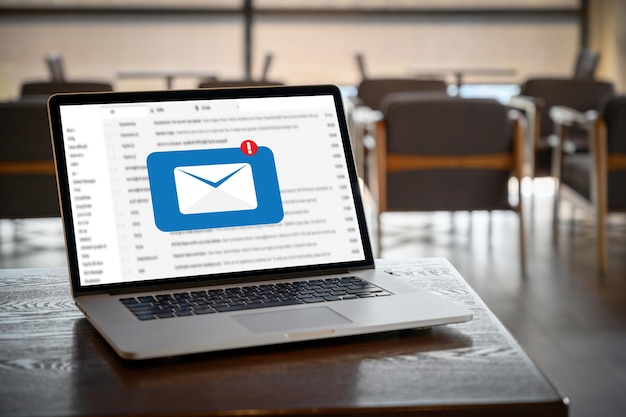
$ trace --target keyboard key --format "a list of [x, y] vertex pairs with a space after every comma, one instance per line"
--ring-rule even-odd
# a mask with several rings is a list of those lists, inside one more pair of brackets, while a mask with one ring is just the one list
[[194, 314], [200, 315], [207, 314], [215, 313], [216, 311], [212, 309], [208, 308], [197, 308], [193, 310]]

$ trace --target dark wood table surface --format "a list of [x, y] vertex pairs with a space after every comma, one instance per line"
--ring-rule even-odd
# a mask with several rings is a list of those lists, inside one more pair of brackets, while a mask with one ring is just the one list
[[438, 258], [378, 262], [400, 279], [430, 290], [469, 307], [476, 316], [471, 322], [436, 327], [429, 330], [417, 330], [171, 358], [136, 363], [120, 360], [77, 309], [72, 301], [66, 269], [26, 269], [0, 270], [0, 416], [170, 416], [311, 415], [546, 416], [567, 416], [568, 400], [550, 383], [448, 261]]

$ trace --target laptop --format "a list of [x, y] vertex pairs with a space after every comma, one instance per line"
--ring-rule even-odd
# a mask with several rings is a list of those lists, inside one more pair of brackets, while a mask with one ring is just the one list
[[122, 359], [145, 359], [425, 327], [470, 320], [473, 312], [434, 294], [413, 287], [375, 267], [340, 91], [336, 86], [322, 85], [166, 91], [60, 94], [51, 96], [48, 106], [72, 293], [77, 306]]

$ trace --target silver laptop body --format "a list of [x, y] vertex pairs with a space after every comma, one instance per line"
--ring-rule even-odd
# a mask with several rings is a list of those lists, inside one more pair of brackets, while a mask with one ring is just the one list
[[277, 87], [207, 90], [60, 94], [51, 97], [48, 105], [73, 298], [81, 311], [123, 359], [143, 359], [432, 326], [471, 320], [472, 312], [433, 294], [412, 287], [375, 268], [339, 89], [334, 86]]

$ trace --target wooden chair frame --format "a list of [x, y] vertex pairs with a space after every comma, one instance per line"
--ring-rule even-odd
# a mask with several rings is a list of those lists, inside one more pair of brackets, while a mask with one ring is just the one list
[[[621, 171], [626, 170], [626, 155], [608, 154], [607, 145], [607, 128], [604, 119], [594, 111], [583, 113], [564, 106], [554, 106], [549, 113], [555, 124], [555, 129], [560, 138], [559, 145], [554, 149], [553, 158], [553, 174], [557, 180], [553, 212], [553, 236], [556, 243], [558, 239], [558, 218], [561, 201], [564, 197], [576, 206], [582, 208], [591, 213], [595, 218], [598, 244], [597, 249], [598, 267], [600, 275], [605, 275], [607, 270], [607, 238], [606, 234], [608, 214], [612, 212], [626, 212], [619, 210], [609, 210], [608, 203], [608, 173], [612, 171]], [[588, 131], [590, 140], [590, 200], [579, 194], [566, 184], [562, 183], [561, 176], [565, 151], [562, 144], [568, 129], [573, 126], [581, 127]]]
[[380, 218], [382, 213], [390, 211], [387, 206], [387, 173], [411, 170], [450, 169], [481, 169], [510, 170], [518, 181], [518, 203], [514, 210], [517, 214], [519, 219], [519, 230], [520, 264], [522, 276], [526, 277], [526, 244], [521, 185], [523, 175], [524, 157], [524, 141], [526, 130], [526, 120], [519, 111], [511, 110], [508, 115], [514, 122], [514, 148], [513, 153], [453, 156], [447, 156], [387, 154], [387, 145], [386, 124], [384, 119], [377, 122], [375, 131], [376, 139], [376, 172], [371, 178], [369, 182], [378, 205], [377, 218], [377, 243], [380, 254], [382, 233]]

